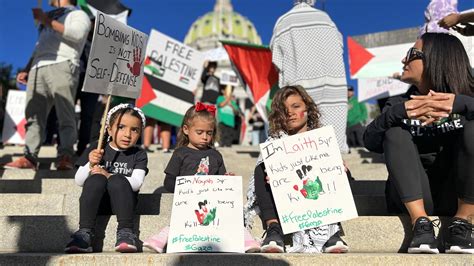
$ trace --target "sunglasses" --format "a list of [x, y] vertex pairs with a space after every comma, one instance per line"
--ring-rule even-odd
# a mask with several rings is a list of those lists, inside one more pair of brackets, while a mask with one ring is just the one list
[[413, 47], [409, 49], [404, 59], [405, 63], [408, 63], [414, 60], [420, 59], [424, 59], [424, 55], [422, 51], [421, 51], [416, 48]]

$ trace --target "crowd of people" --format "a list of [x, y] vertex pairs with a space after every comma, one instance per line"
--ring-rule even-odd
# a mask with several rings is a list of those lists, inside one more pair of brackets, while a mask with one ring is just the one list
[[[268, 141], [294, 135], [329, 125], [334, 126], [340, 151], [345, 154], [350, 146], [363, 146], [371, 151], [384, 154], [388, 172], [387, 196], [393, 212], [409, 213], [413, 227], [413, 237], [408, 249], [408, 253], [439, 253], [439, 241], [435, 234], [436, 221], [429, 219], [430, 215], [448, 215], [452, 217], [442, 244], [449, 253], [474, 253], [472, 236], [474, 208], [474, 79], [466, 51], [459, 39], [447, 33], [424, 32], [402, 60], [403, 70], [400, 79], [412, 86], [406, 94], [390, 98], [381, 113], [365, 128], [367, 109], [354, 96], [354, 88], [347, 88], [343, 57], [342, 36], [334, 23], [326, 13], [313, 7], [314, 1], [300, 1], [277, 21], [271, 43], [273, 62], [278, 70], [280, 88], [274, 96], [268, 119]], [[17, 80], [27, 84], [26, 133], [24, 156], [3, 166], [10, 169], [37, 168], [38, 154], [46, 132], [47, 117], [52, 107], [56, 108], [59, 136], [57, 170], [71, 170], [76, 166], [75, 182], [81, 187], [79, 229], [64, 250], [69, 253], [91, 252], [97, 215], [115, 213], [118, 221], [116, 252], [137, 252], [138, 239], [133, 229], [133, 217], [140, 189], [148, 172], [148, 155], [156, 121], [146, 117], [140, 109], [129, 103], [118, 103], [107, 113], [106, 134], [103, 143], [94, 142], [81, 146], [81, 155], [74, 165], [74, 145], [78, 139], [74, 109], [80, 76], [80, 59], [91, 30], [91, 18], [84, 11], [76, 9], [74, 0], [50, 1], [55, 10], [46, 13], [39, 9], [34, 9], [34, 18], [41, 24], [38, 44], [25, 70], [18, 73]], [[204, 90], [201, 100], [187, 110], [177, 136], [176, 147], [165, 169], [164, 189], [173, 194], [177, 175], [227, 175], [225, 159], [215, 146], [226, 147], [234, 143], [236, 129], [242, 114], [232, 95], [232, 87], [221, 86], [215, 74], [217, 63], [209, 62], [202, 78]], [[248, 252], [346, 253], [350, 247], [341, 237], [341, 225], [336, 222], [292, 234], [293, 246], [286, 251], [283, 233], [263, 160], [258, 158], [249, 186], [249, 196], [244, 213], [247, 230], [251, 227], [252, 214], [258, 213], [266, 231], [266, 237], [259, 243], [246, 231], [245, 247]], [[472, 34], [473, 15], [449, 14], [438, 22], [440, 27], [451, 28], [465, 35]], [[160, 253], [165, 252], [168, 235], [168, 227], [144, 241], [144, 246]], [[256, 134], [251, 143], [262, 143], [266, 137], [264, 119], [253, 109], [249, 118]], [[169, 125], [161, 125], [163, 151], [171, 152], [171, 129]], [[91, 101], [99, 107], [83, 119], [93, 121], [94, 113], [103, 113], [103, 104], [95, 97]], [[142, 136], [143, 146], [137, 145]], [[326, 53], [313, 53], [316, 49]]]

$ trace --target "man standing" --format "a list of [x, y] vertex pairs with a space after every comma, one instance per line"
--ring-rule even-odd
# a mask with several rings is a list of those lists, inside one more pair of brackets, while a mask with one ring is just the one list
[[347, 97], [347, 85], [343, 56], [343, 45], [342, 36], [328, 14], [312, 7], [316, 0], [296, 0], [293, 8], [278, 19], [274, 28], [272, 39], [270, 45], [272, 52], [272, 60], [279, 72], [279, 86], [298, 85], [304, 87], [317, 105], [321, 113], [320, 121], [323, 126], [332, 125], [335, 130], [341, 152], [347, 153], [348, 149], [346, 141]]
[[19, 168], [36, 169], [38, 155], [44, 136], [47, 116], [54, 104], [59, 122], [59, 129], [60, 143], [57, 148], [58, 152], [58, 158], [56, 164], [57, 170], [68, 170], [74, 168], [71, 159], [74, 153], [73, 146], [77, 139], [77, 132], [74, 108], [75, 104], [75, 97], [79, 75], [79, 61], [91, 24], [88, 16], [85, 12], [75, 8], [76, 0], [50, 0], [49, 4], [56, 9], [46, 13], [40, 8], [33, 9], [33, 18], [40, 23], [38, 40], [34, 51], [26, 68], [17, 74], [17, 81], [27, 85], [27, 103], [25, 115], [27, 121], [25, 143], [24, 156], [4, 166], [6, 168]]

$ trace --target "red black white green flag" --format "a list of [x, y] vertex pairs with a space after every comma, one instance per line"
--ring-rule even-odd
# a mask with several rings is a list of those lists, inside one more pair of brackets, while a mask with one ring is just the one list
[[250, 96], [264, 120], [267, 121], [268, 113], [274, 93], [278, 90], [278, 73], [272, 62], [272, 53], [268, 46], [257, 45], [242, 43], [222, 41], [223, 45], [226, 50], [233, 65], [246, 85], [248, 94]]

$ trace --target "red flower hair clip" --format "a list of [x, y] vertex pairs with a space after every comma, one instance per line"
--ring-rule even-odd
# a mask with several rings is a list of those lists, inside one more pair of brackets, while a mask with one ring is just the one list
[[198, 112], [205, 110], [206, 111], [210, 113], [211, 113], [214, 117], [216, 113], [216, 109], [215, 105], [213, 105], [209, 104], [209, 105], [199, 102], [197, 102], [195, 106], [195, 111]]

